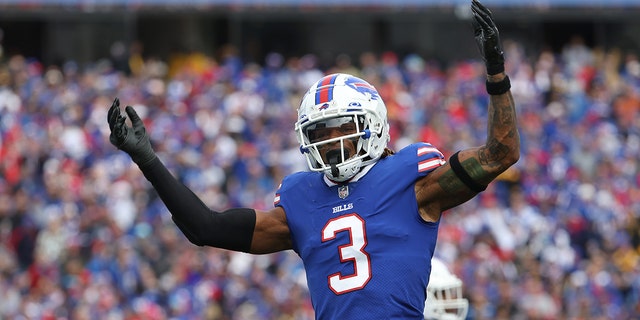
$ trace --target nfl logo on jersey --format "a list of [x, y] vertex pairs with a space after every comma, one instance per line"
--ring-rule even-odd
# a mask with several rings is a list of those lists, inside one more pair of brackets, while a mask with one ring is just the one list
[[348, 186], [344, 185], [346, 186], [340, 186], [338, 189], [338, 194], [341, 199], [345, 199], [349, 194], [349, 191]]

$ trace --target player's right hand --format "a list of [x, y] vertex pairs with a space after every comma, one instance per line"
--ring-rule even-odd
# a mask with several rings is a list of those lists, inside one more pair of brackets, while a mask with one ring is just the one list
[[146, 132], [146, 130], [142, 121], [132, 106], [126, 106], [125, 110], [133, 126], [126, 125], [126, 117], [121, 112], [119, 99], [115, 98], [108, 112], [107, 120], [111, 131], [109, 139], [113, 145], [129, 154], [133, 161], [141, 167], [157, 157], [151, 146], [150, 140]]

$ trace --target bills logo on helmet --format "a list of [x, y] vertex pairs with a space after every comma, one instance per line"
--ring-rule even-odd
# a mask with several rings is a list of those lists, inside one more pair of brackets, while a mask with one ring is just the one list
[[376, 89], [372, 86], [363, 80], [359, 78], [355, 77], [349, 77], [349, 78], [345, 80], [345, 85], [346, 85], [355, 90], [363, 94], [367, 94], [366, 93], [370, 94], [371, 98], [371, 99], [376, 100], [380, 98], [378, 93]]
[[315, 94], [315, 105], [328, 102], [333, 100], [334, 85], [338, 77], [337, 73], [332, 75], [326, 76], [319, 81], [317, 85], [317, 90]]

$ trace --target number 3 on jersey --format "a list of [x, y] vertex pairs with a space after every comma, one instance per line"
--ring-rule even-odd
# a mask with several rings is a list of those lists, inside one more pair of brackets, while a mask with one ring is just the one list
[[329, 220], [322, 230], [322, 242], [335, 240], [336, 234], [340, 232], [349, 232], [350, 243], [345, 244], [338, 246], [338, 250], [341, 262], [352, 262], [354, 265], [354, 273], [350, 275], [342, 275], [339, 271], [328, 276], [328, 281], [330, 289], [337, 294], [342, 294], [363, 288], [368, 283], [371, 278], [371, 268], [369, 255], [364, 249], [367, 244], [364, 219], [354, 213]]

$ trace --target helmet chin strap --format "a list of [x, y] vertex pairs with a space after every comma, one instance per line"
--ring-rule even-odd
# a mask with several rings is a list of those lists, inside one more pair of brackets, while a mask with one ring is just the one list
[[[327, 152], [326, 157], [330, 166], [331, 166], [331, 172], [333, 176], [337, 178], [339, 175], [339, 169], [337, 168], [337, 164], [341, 163], [342, 157], [341, 150], [339, 149], [332, 149]], [[350, 155], [348, 150], [345, 150], [344, 153], [345, 159], [348, 159]]]

